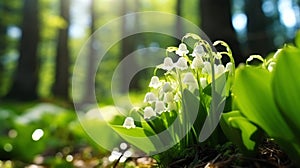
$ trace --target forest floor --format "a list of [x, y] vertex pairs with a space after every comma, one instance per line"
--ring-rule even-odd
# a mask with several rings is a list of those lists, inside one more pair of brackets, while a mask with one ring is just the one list
[[[109, 161], [110, 152], [103, 153], [92, 144], [85, 140], [84, 136], [73, 136], [63, 140], [67, 142], [55, 148], [48, 148], [34, 158], [32, 163], [26, 163], [19, 161], [15, 155], [8, 158], [0, 152], [0, 168], [26, 167], [27, 168], [46, 168], [50, 167], [57, 168], [73, 167], [78, 168], [124, 168], [134, 168], [139, 167], [144, 168], [161, 167], [161, 164], [151, 157], [129, 158], [123, 163]], [[257, 168], [269, 167], [280, 168], [292, 168], [296, 167], [282, 150], [271, 139], [265, 139], [258, 148], [257, 154], [253, 156], [246, 156], [241, 154], [236, 146], [230, 143], [227, 143], [214, 148], [196, 146], [192, 148], [188, 149], [192, 154], [188, 155], [184, 158], [173, 159], [167, 166], [171, 168], [181, 168], [185, 167], [190, 168], [214, 168], [231, 167], [238, 168], [242, 167]], [[64, 121], [60, 124], [66, 129], [67, 125], [72, 123], [72, 121], [77, 119], [74, 113], [67, 112], [63, 113], [55, 113], [59, 116], [48, 118], [50, 120], [44, 120], [44, 125], [48, 125], [54, 118], [59, 119], [60, 116], [62, 118], [58, 121]], [[9, 114], [13, 115], [12, 111], [25, 111], [24, 109], [32, 108], [35, 103], [33, 103], [15, 106], [15, 103], [7, 104], [3, 105], [1, 114], [4, 115], [3, 109], [13, 109]], [[9, 130], [10, 126], [4, 127], [6, 119], [2, 117], [2, 126], [4, 130]], [[25, 142], [21, 141], [19, 146], [25, 144], [24, 149], [29, 149]], [[34, 107], [44, 107], [39, 109], [45, 110], [45, 104]], [[25, 127], [23, 128], [26, 129], [31, 128], [32, 124]], [[62, 142], [61, 137], [57, 137], [58, 142]], [[5, 135], [0, 143], [5, 140]], [[29, 145], [34, 142], [28, 141]], [[68, 128], [64, 131], [69, 131]]]
[[[295, 166], [284, 152], [280, 150], [279, 146], [270, 140], [265, 140], [259, 147], [258, 153], [254, 156], [250, 157], [245, 156], [238, 152], [237, 148], [233, 145], [227, 145], [218, 149], [204, 148], [193, 148], [197, 151], [195, 156], [176, 160], [174, 162], [170, 163], [168, 167], [173, 168], [181, 168], [185, 167], [198, 168], [224, 168], [230, 167], [239, 168], [243, 167], [252, 168], [294, 168]], [[148, 167], [160, 167], [158, 163], [156, 163], [154, 159], [150, 158], [140, 158], [138, 159], [133, 159], [130, 164], [139, 167], [147, 168]]]
[[[218, 149], [205, 148], [205, 147], [194, 148], [191, 150], [196, 150], [196, 155], [193, 157], [188, 157], [180, 159], [174, 161], [167, 166], [170, 168], [181, 168], [185, 167], [192, 168], [221, 168], [225, 167], [242, 168], [246, 167], [247, 168], [292, 168], [296, 167], [282, 150], [280, 150], [279, 146], [273, 142], [269, 140], [265, 140], [259, 147], [258, 153], [254, 156], [250, 157], [249, 156], [245, 156], [238, 152], [237, 148], [232, 144], [221, 147]], [[124, 163], [117, 163], [115, 162], [109, 165], [104, 166], [107, 167], [112, 167], [121, 168], [126, 167], [131, 168], [137, 167], [144, 168], [161, 167], [153, 158], [149, 157], [143, 157], [141, 158], [130, 158]]]
[[[196, 150], [196, 155], [176, 160], [175, 160], [168, 165], [169, 168], [181, 168], [185, 167], [192, 168], [221, 168], [225, 167], [242, 168], [293, 168], [295, 167], [286, 154], [274, 143], [266, 139], [260, 146], [256, 156], [247, 157], [239, 153], [236, 147], [232, 144], [220, 147], [218, 149], [214, 149], [202, 147], [195, 147], [190, 150]], [[154, 159], [150, 157], [132, 158], [128, 158], [125, 162], [121, 163], [117, 161], [113, 162], [108, 162], [108, 155], [104, 156], [98, 153], [93, 151], [94, 149], [88, 146], [72, 151], [71, 155], [72, 157], [68, 165], [62, 164], [67, 167], [84, 168], [143, 168], [162, 167]], [[26, 164], [15, 161], [10, 161], [10, 166], [6, 164], [8, 161], [0, 161], [0, 167], [3, 168], [19, 167], [34, 168], [49, 168], [49, 158], [57, 157], [57, 154], [54, 156], [50, 154], [44, 154], [36, 158], [33, 164]], [[67, 156], [61, 156], [63, 158], [68, 158]]]

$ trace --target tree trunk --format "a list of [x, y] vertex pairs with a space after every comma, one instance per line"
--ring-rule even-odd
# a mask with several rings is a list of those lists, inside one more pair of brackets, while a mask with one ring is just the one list
[[237, 39], [237, 37], [233, 28], [231, 18], [231, 1], [229, 0], [200, 0], [200, 7], [201, 23], [201, 27], [204, 32], [210, 39], [213, 43], [216, 40], [222, 40], [229, 44], [230, 47], [232, 51], [235, 58], [236, 64], [238, 64], [245, 61], [245, 57], [241, 51], [239, 47], [239, 43]]
[[95, 9], [95, 0], [91, 0], [90, 12], [91, 18], [90, 33], [91, 37], [90, 38], [89, 48], [89, 52], [87, 60], [87, 73], [85, 87], [83, 102], [82, 103], [92, 103], [95, 96], [94, 89], [95, 91], [95, 79], [96, 65], [96, 61], [97, 51], [95, 47], [96, 40], [94, 36], [92, 36], [92, 34], [96, 31], [95, 24], [96, 18]]
[[56, 66], [55, 81], [53, 87], [53, 92], [54, 96], [59, 97], [64, 99], [68, 99], [69, 97], [69, 61], [70, 63], [69, 57], [68, 34], [70, 18], [70, 13], [69, 15], [70, 7], [70, 0], [60, 0], [60, 14], [62, 18], [66, 21], [67, 25], [65, 28], [59, 30], [58, 41], [56, 59]]
[[[133, 72], [137, 67], [138, 66], [136, 60], [131, 55], [131, 62], [130, 66], [127, 65], [123, 66], [125, 65], [122, 66], [121, 79], [121, 84], [120, 88], [121, 93], [127, 93], [129, 90], [134, 89], [139, 89], [139, 87], [138, 83], [139, 77], [137, 76], [131, 80], [130, 76], [130, 72]], [[137, 40], [140, 36], [136, 34], [122, 39], [121, 44], [121, 54], [120, 61], [130, 54], [132, 52], [133, 52], [137, 42]], [[122, 36], [128, 34], [128, 32], [136, 32], [134, 31], [138, 29], [138, 24], [139, 24], [137, 20], [139, 18], [135, 18], [131, 17], [130, 19], [135, 19], [133, 20], [128, 20], [124, 18], [122, 23], [122, 27], [121, 32], [122, 32]], [[122, 16], [128, 13], [128, 7], [127, 3], [131, 1], [123, 0], [122, 8], [121, 13]], [[138, 10], [136, 7], [135, 12]], [[127, 83], [128, 85], [130, 82], [129, 89]], [[129, 21], [130, 23], [127, 22]]]
[[247, 31], [248, 42], [247, 40], [248, 47], [248, 54], [259, 54], [263, 56], [268, 56], [266, 55], [276, 48], [273, 42], [272, 37], [268, 32], [267, 27], [272, 24], [272, 20], [267, 18], [266, 17], [263, 12], [261, 7], [262, 5], [262, 1], [260, 0], [246, 0], [246, 5], [245, 11], [248, 18]]
[[[3, 59], [7, 49], [7, 24], [6, 26], [5, 22], [1, 21], [0, 24], [0, 56], [0, 95], [2, 95], [2, 88], [3, 80], [4, 66]], [[6, 13], [5, 4], [4, 2], [0, 2], [0, 12], [2, 15]], [[1, 17], [6, 17], [4, 16], [3, 16]]]
[[[179, 17], [177, 17], [176, 20], [176, 33], [177, 37], [181, 38], [182, 37], [184, 36], [183, 30], [182, 19]], [[181, 16], [182, 16], [182, 10], [181, 12], [182, 4], [182, 0], [177, 0], [176, 7], [176, 15]], [[179, 42], [182, 39], [178, 39]]]
[[38, 0], [24, 0], [23, 13], [23, 19], [21, 27], [22, 27], [22, 34], [20, 44], [20, 56], [18, 62], [17, 68], [11, 89], [7, 95], [7, 98], [16, 99], [28, 100], [32, 100], [37, 99], [38, 95], [37, 96], [38, 76], [38, 58], [37, 53], [39, 41], [39, 25], [38, 18], [39, 14], [38, 9]]

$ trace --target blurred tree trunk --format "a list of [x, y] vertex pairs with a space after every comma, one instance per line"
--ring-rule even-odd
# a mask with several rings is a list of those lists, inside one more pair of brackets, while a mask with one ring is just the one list
[[[176, 33], [177, 37], [181, 38], [182, 37], [184, 36], [183, 28], [182, 21], [181, 23], [182, 19], [179, 17], [177, 17], [176, 20]], [[181, 12], [182, 4], [182, 0], [177, 0], [176, 7], [176, 15], [178, 16], [182, 16], [182, 10]], [[181, 41], [181, 39], [178, 39], [178, 41]]]
[[259, 54], [263, 56], [267, 56], [268, 53], [275, 49], [275, 45], [274, 45], [272, 37], [269, 32], [271, 32], [268, 28], [272, 23], [272, 19], [268, 19], [264, 14], [261, 7], [262, 5], [262, 0], [246, 0], [245, 8], [245, 12], [248, 18], [247, 30], [248, 44], [248, 54]]
[[96, 45], [96, 40], [94, 36], [91, 35], [96, 31], [95, 23], [96, 19], [95, 6], [95, 0], [91, 0], [90, 12], [91, 18], [90, 31], [90, 35], [89, 52], [87, 60], [87, 72], [85, 88], [84, 94], [84, 98], [82, 103], [88, 103], [92, 102], [95, 96], [94, 89], [95, 91], [95, 72], [97, 67], [96, 66], [96, 58], [97, 54]]
[[[5, 22], [3, 21], [1, 21], [0, 24], [0, 57], [0, 91], [2, 91], [3, 78], [4, 68], [4, 61], [3, 63], [4, 56], [6, 52], [7, 48], [7, 26]], [[7, 1], [1, 1], [0, 4], [0, 16], [2, 17], [6, 17], [6, 7], [5, 2]], [[2, 93], [3, 92], [0, 92], [0, 96]]]
[[38, 8], [39, 5], [38, 0], [24, 0], [23, 13], [23, 18], [21, 27], [22, 29], [22, 34], [20, 42], [20, 54], [17, 67], [13, 81], [12, 87], [8, 94], [7, 94], [6, 98], [14, 99], [31, 100], [37, 99], [38, 95], [37, 96], [38, 76], [38, 53], [37, 55], [39, 40], [39, 23], [38, 19], [39, 13]]
[[70, 0], [60, 0], [60, 13], [61, 17], [65, 20], [66, 24], [67, 24], [66, 27], [60, 29], [59, 31], [57, 47], [56, 60], [56, 66], [55, 79], [53, 87], [53, 92], [54, 96], [59, 97], [64, 99], [68, 99], [69, 97], [69, 62], [70, 64], [69, 55], [69, 48], [68, 44], [69, 39], [68, 34], [70, 19]]
[[229, 44], [230, 47], [232, 51], [235, 58], [236, 64], [238, 64], [245, 61], [245, 57], [241, 51], [239, 45], [236, 34], [232, 25], [231, 16], [231, 1], [229, 0], [200, 0], [200, 8], [201, 22], [200, 20], [202, 30], [203, 30], [210, 39], [213, 42], [217, 40], [222, 40]]
[[[130, 77], [130, 73], [134, 71], [138, 66], [138, 65], [136, 61], [133, 56], [130, 57], [131, 63], [130, 65], [124, 65], [122, 66], [120, 90], [122, 93], [126, 93], [131, 89], [139, 89], [139, 83], [138, 85], [139, 78], [137, 75], [136, 77], [131, 79]], [[141, 38], [137, 33], [133, 35], [122, 39], [121, 44], [121, 54], [120, 61], [134, 51], [137, 43], [137, 38]], [[138, 18], [130, 17], [130, 19], [127, 19], [123, 18], [122, 21], [122, 29], [121, 27], [122, 37], [123, 37], [128, 34], [133, 32], [134, 34], [138, 29], [139, 25]], [[122, 2], [122, 6], [121, 15], [122, 16], [126, 14], [131, 10], [129, 10], [129, 6], [127, 3], [131, 2], [127, 0], [123, 0]], [[139, 4], [138, 0], [136, 0], [135, 2], [134, 0], [135, 7], [134, 12], [137, 12]], [[130, 82], [129, 89], [127, 84], [129, 84]]]

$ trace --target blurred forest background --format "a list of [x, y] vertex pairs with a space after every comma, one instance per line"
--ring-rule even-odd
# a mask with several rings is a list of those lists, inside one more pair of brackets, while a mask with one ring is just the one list
[[[264, 56], [286, 43], [291, 41], [300, 25], [300, 0], [294, 0], [166, 0], [50, 0], [0, 0], [0, 94], [1, 100], [17, 100], [28, 101], [40, 99], [45, 100], [57, 98], [61, 100], [71, 100], [70, 83], [74, 62], [82, 46], [91, 34], [101, 26], [111, 20], [127, 13], [149, 11], [157, 11], [173, 13], [183, 17], [198, 25], [209, 37], [213, 41], [219, 39], [226, 41], [232, 48], [237, 64], [243, 62], [251, 54], [260, 54]], [[162, 40], [159, 35], [151, 34], [138, 34], [124, 39], [110, 49], [109, 56], [105, 58], [104, 68], [108, 73], [96, 75], [95, 87], [97, 95], [105, 98], [110, 88], [109, 78], [118, 62], [127, 55], [137, 49], [144, 48], [151, 46], [164, 48], [171, 45], [176, 45], [180, 42], [170, 38]], [[110, 30], [111, 34], [106, 34], [108, 39], [112, 34], [120, 35], [127, 30], [129, 24], [133, 24], [138, 28], [140, 21], [138, 17], [132, 21], [124, 21], [123, 26]], [[144, 75], [131, 88], [140, 90], [150, 76]], [[178, 21], [174, 21], [173, 26], [176, 33], [183, 34], [187, 33]], [[91, 94], [89, 89], [95, 85], [87, 82], [82, 89], [87, 97]], [[89, 67], [83, 72], [89, 80]], [[91, 55], [95, 55], [96, 49], [91, 46]], [[92, 56], [86, 59], [93, 60]]]
[[[32, 168], [38, 165], [44, 165], [38, 167], [92, 167], [96, 165], [103, 167], [109, 166], [117, 159], [100, 147], [84, 132], [71, 102], [75, 95], [72, 92], [72, 74], [75, 62], [82, 47], [93, 33], [108, 22], [125, 14], [134, 12], [153, 11], [167, 12], [184, 17], [200, 27], [212, 41], [219, 40], [224, 40], [231, 46], [237, 64], [244, 62], [250, 54], [259, 54], [265, 57], [271, 52], [287, 43], [291, 42], [300, 26], [300, 0], [295, 0], [0, 0], [0, 143], [0, 167], [23, 167], [33, 164]], [[111, 47], [104, 57], [101, 63], [101, 73], [97, 73], [94, 82], [93, 69], [97, 68], [94, 64], [99, 48], [94, 46], [102, 46], [97, 39], [92, 39], [86, 55], [86, 65], [80, 70], [84, 81], [82, 88], [74, 88], [82, 94], [81, 100], [89, 101], [93, 99], [94, 87], [97, 98], [103, 106], [112, 104], [111, 91], [111, 77], [119, 62], [129, 54], [139, 49], [148, 48], [164, 48], [178, 45], [180, 41], [165, 35], [153, 33], [140, 33], [123, 39]], [[133, 96], [138, 102], [142, 102], [144, 90], [147, 88], [153, 69], [148, 69], [137, 74], [131, 83], [130, 88]], [[108, 39], [115, 37], [120, 37], [132, 28], [138, 30], [142, 23], [147, 21], [136, 17], [131, 20], [122, 20], [121, 26], [108, 30], [101, 38]], [[172, 31], [180, 37], [188, 32], [178, 18], [173, 20], [161, 20], [164, 24], [171, 25]], [[92, 126], [95, 132], [99, 133], [99, 138], [105, 131], [95, 122], [95, 112], [88, 112], [82, 116], [84, 121]], [[133, 60], [131, 66], [137, 66], [141, 62]], [[112, 144], [113, 138], [106, 138], [106, 143]], [[106, 107], [103, 111], [115, 111], [110, 107]], [[126, 92], [126, 88], [119, 84], [121, 91]], [[118, 125], [122, 124], [124, 119], [120, 118]], [[140, 58], [145, 61], [147, 53]]]

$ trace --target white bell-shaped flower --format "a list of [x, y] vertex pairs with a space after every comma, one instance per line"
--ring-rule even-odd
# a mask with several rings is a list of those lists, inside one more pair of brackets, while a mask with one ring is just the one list
[[146, 93], [144, 100], [144, 102], [151, 103], [155, 102], [156, 100], [157, 102], [157, 98], [158, 99], [154, 93], [150, 92]]
[[190, 54], [194, 57], [201, 57], [205, 55], [205, 53], [204, 49], [202, 45], [197, 45], [194, 49], [192, 54]]
[[174, 97], [173, 93], [169, 92], [168, 92], [164, 94], [164, 96], [163, 100], [165, 103], [172, 102], [174, 101]]
[[179, 92], [177, 92], [174, 97], [175, 102], [177, 102], [181, 101], [181, 97]]
[[225, 70], [229, 72], [230, 73], [234, 72], [233, 71], [233, 64], [230, 62], [229, 61], [226, 65]]
[[155, 112], [159, 114], [160, 114], [166, 110], [166, 109], [165, 105], [163, 101], [156, 101], [155, 106]]
[[170, 83], [169, 82], [165, 82], [162, 88], [163, 88], [163, 91], [164, 93], [171, 92], [173, 89]]
[[164, 60], [164, 63], [158, 66], [158, 68], [160, 68], [164, 70], [169, 71], [173, 69], [174, 68], [174, 64], [172, 59], [170, 57], [166, 57]]
[[203, 89], [208, 85], [207, 83], [207, 79], [205, 78], [200, 78], [200, 84]]
[[157, 76], [153, 76], [151, 79], [150, 84], [149, 82], [149, 87], [155, 88], [156, 89], [162, 85], [162, 84], [158, 77]]
[[183, 43], [181, 43], [176, 51], [176, 54], [180, 56], [183, 56], [189, 53], [188, 49], [187, 51], [187, 46]]
[[215, 74], [218, 75], [219, 75], [225, 72], [225, 68], [224, 65], [220, 64], [216, 66], [215, 69]]
[[126, 117], [126, 118], [123, 124], [123, 127], [128, 128], [126, 129], [135, 128], [136, 127], [134, 123], [134, 119], [131, 117]]
[[267, 66], [268, 71], [272, 72], [274, 69], [276, 65], [276, 63], [275, 62], [271, 62], [268, 66], [268, 68]]
[[198, 57], [198, 56], [194, 58], [192, 62], [191, 67], [193, 69], [199, 68], [203, 68], [204, 67], [204, 63], [202, 57]]
[[187, 61], [184, 57], [180, 57], [177, 61], [176, 63], [176, 67], [181, 70], [184, 70], [188, 68]]
[[153, 109], [152, 107], [148, 106], [149, 107], [145, 107], [144, 112], [144, 119], [150, 119], [152, 117], [156, 116], [156, 114]]
[[211, 65], [211, 63], [206, 61], [204, 63], [204, 68], [203, 66], [202, 73], [203, 73], [211, 75], [212, 70]]
[[168, 102], [167, 105], [167, 111], [170, 112], [174, 110], [177, 110], [177, 106], [175, 102]]
[[191, 72], [187, 72], [189, 73], [186, 73], [183, 79], [183, 83], [187, 84], [188, 85], [188, 89], [191, 91], [193, 91], [198, 88], [198, 86], [197, 82], [194, 77], [192, 73]]
[[196, 81], [192, 72], [188, 72], [184, 75], [183, 82], [184, 83], [189, 85], [197, 83], [196, 82]]

